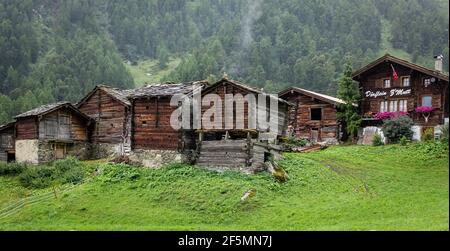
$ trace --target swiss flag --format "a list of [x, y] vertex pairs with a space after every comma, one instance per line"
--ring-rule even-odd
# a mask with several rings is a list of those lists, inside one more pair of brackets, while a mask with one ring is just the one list
[[395, 69], [392, 64], [391, 65], [393, 72], [393, 78], [395, 82], [398, 78], [398, 75]]

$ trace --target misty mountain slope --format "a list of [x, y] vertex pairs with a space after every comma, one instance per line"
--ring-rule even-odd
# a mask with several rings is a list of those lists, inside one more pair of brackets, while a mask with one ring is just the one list
[[[448, 1], [434, 0], [398, 0], [394, 1], [382, 0], [225, 0], [132, 0], [124, 1], [102, 0], [71, 0], [65, 1], [31, 0], [18, 1], [0, 0], [0, 123], [10, 119], [13, 115], [43, 103], [62, 100], [76, 101], [97, 84], [104, 83], [122, 88], [134, 87], [133, 76], [123, 63], [142, 61], [156, 62], [149, 73], [161, 80], [180, 81], [220, 78], [225, 72], [233, 78], [270, 91], [276, 91], [288, 86], [298, 86], [334, 95], [337, 87], [336, 80], [341, 72], [344, 61], [350, 56], [355, 67], [359, 67], [387, 51], [395, 55], [406, 56], [416, 63], [432, 66], [434, 54], [443, 54], [448, 59], [448, 9]], [[180, 58], [181, 62], [174, 68], [170, 58]], [[448, 60], [444, 65], [448, 70]]]

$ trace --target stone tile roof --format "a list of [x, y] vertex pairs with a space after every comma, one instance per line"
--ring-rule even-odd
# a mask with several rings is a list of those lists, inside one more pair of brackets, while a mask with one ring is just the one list
[[149, 97], [168, 96], [172, 96], [176, 94], [187, 94], [191, 93], [194, 89], [199, 88], [208, 84], [206, 81], [193, 81], [195, 82], [177, 83], [170, 83], [170, 82], [158, 84], [150, 84], [143, 87], [132, 90], [129, 94], [128, 97], [132, 99], [136, 99]]

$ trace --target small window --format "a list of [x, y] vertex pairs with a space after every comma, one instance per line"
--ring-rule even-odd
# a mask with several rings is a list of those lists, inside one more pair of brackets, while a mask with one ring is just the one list
[[147, 121], [142, 121], [142, 125], [147, 125]]
[[410, 85], [410, 77], [403, 77], [402, 80], [402, 86], [405, 87], [409, 87]]
[[389, 104], [389, 111], [392, 112], [397, 112], [397, 102], [395, 99], [394, 101], [390, 101]]
[[322, 109], [320, 108], [312, 108], [311, 111], [311, 120], [319, 121], [322, 120]]
[[427, 87], [431, 85], [431, 79], [429, 78], [425, 78], [424, 81], [424, 86]]
[[110, 124], [111, 128], [114, 128], [114, 124], [112, 123]]
[[380, 112], [386, 112], [388, 111], [387, 107], [388, 109], [387, 105], [388, 107], [388, 103], [387, 101], [383, 101], [381, 102], [380, 103]]
[[425, 96], [423, 97], [422, 98], [422, 106], [431, 107], [432, 107], [432, 97], [430, 96]]
[[391, 80], [389, 79], [384, 79], [383, 82], [383, 87], [386, 88], [390, 88], [391, 86]]
[[151, 108], [148, 106], [146, 106], [146, 110], [149, 110]]
[[407, 100], [399, 100], [399, 111], [402, 112], [407, 112], [408, 108], [407, 107]]

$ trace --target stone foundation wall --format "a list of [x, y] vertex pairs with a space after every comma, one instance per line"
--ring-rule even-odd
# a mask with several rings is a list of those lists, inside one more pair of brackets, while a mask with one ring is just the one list
[[[91, 144], [87, 142], [77, 142], [75, 143], [66, 145], [66, 156], [72, 156], [80, 160], [86, 160], [91, 159]], [[41, 140], [38, 144], [39, 144], [38, 154], [39, 158], [39, 163], [47, 163], [55, 160], [56, 158], [55, 154], [55, 150], [52, 145], [55, 143]]]
[[19, 163], [23, 163], [38, 164], [39, 162], [39, 140], [18, 140], [15, 142], [16, 156], [16, 161]]
[[174, 164], [189, 163], [190, 157], [188, 154], [181, 153], [177, 151], [163, 150], [135, 150], [131, 152], [129, 158], [131, 162], [142, 166], [148, 168], [160, 168], [165, 165]]
[[122, 151], [122, 144], [113, 144], [101, 143], [97, 143], [92, 145], [91, 150], [91, 158], [94, 159], [100, 159], [109, 157], [113, 157], [120, 156]]

